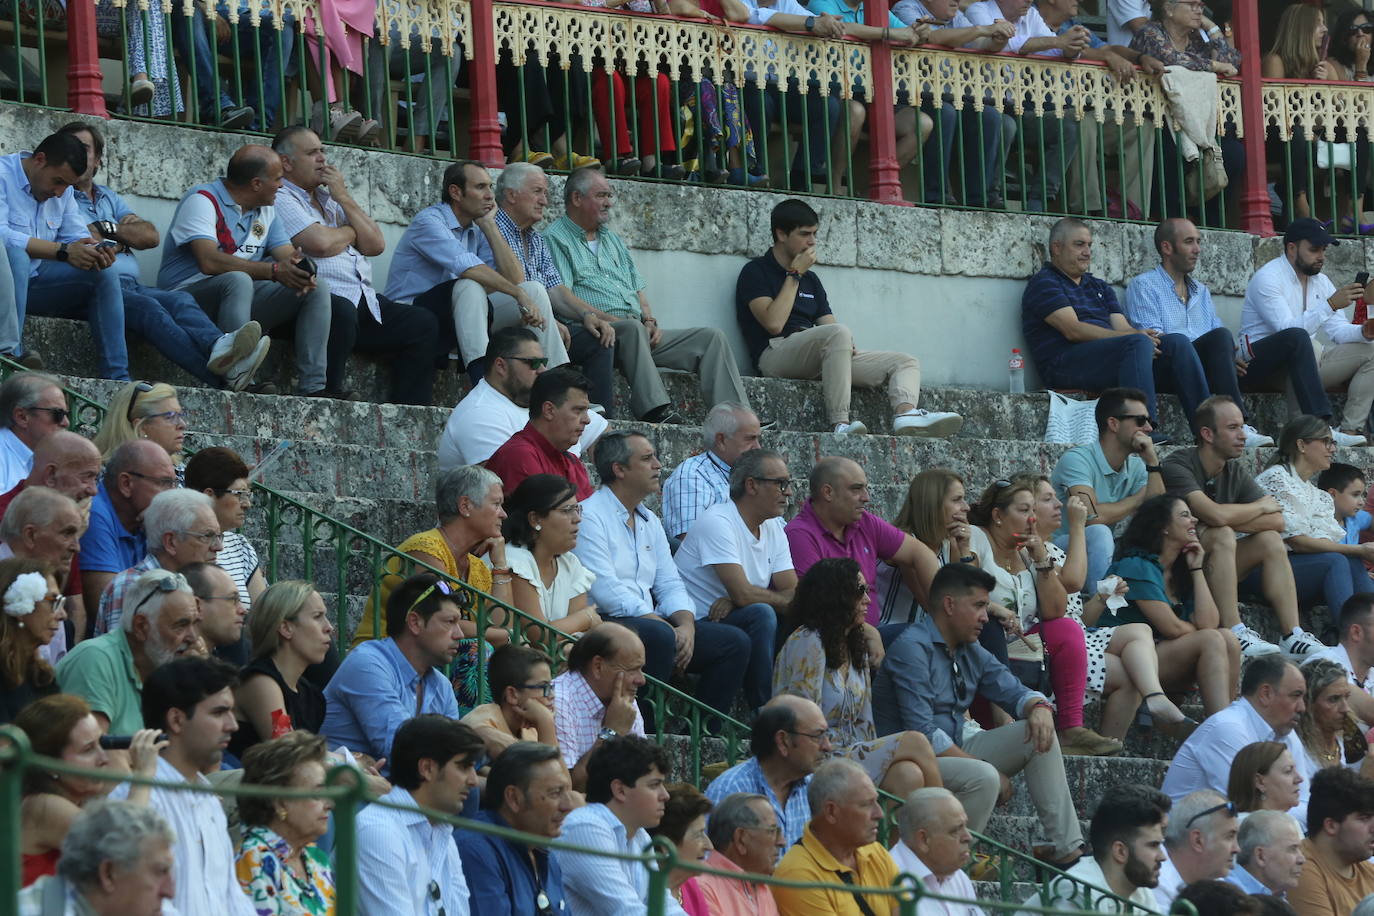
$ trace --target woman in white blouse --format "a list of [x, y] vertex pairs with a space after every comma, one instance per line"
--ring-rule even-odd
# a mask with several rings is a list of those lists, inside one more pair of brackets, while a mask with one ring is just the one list
[[1330, 495], [1313, 484], [1310, 479], [1331, 467], [1335, 446], [1329, 426], [1322, 420], [1312, 415], [1302, 415], [1289, 422], [1281, 431], [1275, 463], [1256, 477], [1256, 483], [1281, 504], [1285, 526], [1282, 535], [1288, 547], [1298, 598], [1302, 604], [1324, 603], [1334, 617], [1353, 593], [1371, 590], [1371, 581], [1364, 567], [1364, 559], [1374, 559], [1374, 544], [1344, 544], [1345, 529], [1335, 518], [1333, 501]]
[[595, 607], [588, 604], [588, 591], [595, 577], [573, 554], [582, 515], [573, 484], [559, 475], [537, 474], [524, 479], [507, 498], [503, 534], [507, 542], [506, 556], [513, 575], [512, 594], [514, 606], [533, 617], [547, 621], [564, 634], [573, 635], [587, 631], [601, 622]]

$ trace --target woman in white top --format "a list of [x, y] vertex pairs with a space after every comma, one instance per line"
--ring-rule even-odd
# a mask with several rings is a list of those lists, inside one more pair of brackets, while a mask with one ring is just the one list
[[[970, 553], [969, 540], [968, 503], [963, 479], [957, 472], [944, 468], [930, 468], [916, 475], [910, 483], [907, 496], [893, 524], [934, 551], [940, 565], [962, 561], [977, 566], [977, 558]], [[923, 612], [898, 569], [880, 560], [877, 570], [875, 593], [872, 600], [881, 606], [879, 625], [915, 622]], [[989, 648], [1005, 661], [1005, 648], [999, 653]]]
[[1345, 529], [1336, 519], [1331, 495], [1312, 484], [1311, 478], [1331, 467], [1335, 446], [1329, 426], [1322, 420], [1312, 415], [1302, 415], [1287, 423], [1280, 435], [1277, 454], [1272, 465], [1256, 477], [1256, 483], [1278, 501], [1283, 511], [1284, 528], [1282, 535], [1288, 547], [1299, 602], [1305, 605], [1324, 603], [1333, 616], [1337, 615], [1347, 599], [1356, 592], [1369, 591], [1373, 586], [1364, 566], [1365, 559], [1374, 559], [1374, 544], [1344, 544]]
[[1068, 597], [1046, 543], [1037, 531], [1033, 489], [1026, 482], [996, 481], [986, 489], [978, 503], [969, 509], [969, 544], [981, 567], [997, 580], [989, 613], [1005, 623], [1011, 615], [1009, 634], [1016, 633], [1008, 651], [1013, 659], [1046, 664], [1056, 703], [1056, 721], [1062, 753], [1075, 755], [1111, 755], [1122, 749], [1120, 740], [1105, 737], [1083, 725], [1083, 707], [1087, 669], [1084, 629], [1067, 615]]
[[1361, 688], [1352, 685], [1348, 671], [1338, 661], [1318, 657], [1302, 666], [1307, 688], [1305, 708], [1296, 727], [1305, 751], [1305, 760], [1298, 761], [1299, 769], [1310, 778], [1317, 770], [1340, 765], [1354, 767], [1369, 759], [1368, 747], [1360, 726], [1351, 712], [1349, 701], [1353, 691]]
[[567, 479], [557, 475], [537, 474], [524, 479], [507, 499], [503, 533], [507, 541], [507, 559], [513, 575], [512, 598], [516, 607], [533, 617], [550, 622], [554, 628], [567, 635], [577, 635], [601, 623], [595, 607], [588, 604], [588, 591], [595, 577], [573, 554], [582, 515], [575, 488]]

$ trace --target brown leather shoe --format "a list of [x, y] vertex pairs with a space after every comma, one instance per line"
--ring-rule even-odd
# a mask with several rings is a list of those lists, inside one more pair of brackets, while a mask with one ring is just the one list
[[1066, 756], [1110, 756], [1120, 753], [1123, 746], [1120, 740], [1103, 736], [1091, 729], [1084, 727], [1075, 727], [1060, 731], [1058, 736], [1061, 753]]

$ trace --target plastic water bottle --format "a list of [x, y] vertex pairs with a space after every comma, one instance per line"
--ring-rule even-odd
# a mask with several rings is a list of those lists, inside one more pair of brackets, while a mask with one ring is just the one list
[[1013, 348], [1009, 362], [1009, 392], [1014, 393], [1025, 393], [1024, 369], [1025, 363], [1024, 358], [1019, 348]]

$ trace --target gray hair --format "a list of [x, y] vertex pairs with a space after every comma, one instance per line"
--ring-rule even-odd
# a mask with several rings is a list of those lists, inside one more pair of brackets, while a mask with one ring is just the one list
[[175, 841], [175, 835], [166, 821], [153, 807], [127, 801], [101, 800], [87, 803], [73, 820], [63, 841], [57, 871], [59, 876], [79, 888], [90, 887], [98, 882], [101, 866], [108, 861], [121, 871], [132, 869], [143, 859], [149, 841], [159, 841], [171, 846]]
[[1185, 796], [1173, 805], [1164, 834], [1165, 845], [1172, 850], [1184, 845], [1190, 829], [1199, 829], [1210, 836], [1212, 829], [1204, 826], [1194, 828], [1190, 825], [1196, 817], [1209, 809], [1226, 804], [1227, 798], [1221, 793], [1211, 789], [1200, 789]]
[[503, 167], [495, 185], [495, 194], [498, 205], [503, 202], [507, 191], [519, 191], [525, 188], [529, 180], [537, 174], [543, 174], [543, 169], [529, 162], [511, 162]]
[[481, 504], [492, 486], [500, 486], [501, 480], [495, 473], [476, 464], [455, 467], [441, 473], [436, 479], [435, 490], [436, 511], [441, 525], [450, 522], [459, 515], [460, 500], [465, 497], [474, 504]]
[[566, 180], [564, 188], [564, 202], [570, 201], [573, 194], [587, 195], [592, 182], [596, 176], [604, 177], [604, 173], [598, 166], [589, 166], [574, 170]]
[[31, 371], [22, 371], [13, 375], [0, 386], [0, 425], [4, 428], [13, 428], [14, 420], [13, 415], [14, 409], [31, 406], [33, 402], [42, 392], [51, 387], [61, 388], [61, 383], [56, 377], [46, 373]]
[[813, 816], [822, 810], [826, 802], [837, 800], [850, 791], [856, 781], [861, 778], [867, 778], [864, 770], [857, 763], [843, 758], [831, 758], [823, 763], [816, 769], [808, 786], [807, 797]]
[[58, 514], [64, 510], [79, 511], [76, 502], [61, 492], [47, 487], [29, 486], [18, 494], [0, 519], [0, 541], [8, 542], [17, 539], [26, 527], [32, 525], [42, 530], [53, 524]]
[[731, 500], [737, 500], [744, 495], [747, 481], [760, 476], [765, 462], [774, 459], [786, 463], [782, 455], [775, 450], [756, 448], [742, 453], [731, 470], [729, 477], [729, 496]]
[[702, 426], [703, 447], [709, 451], [713, 446], [717, 435], [733, 436], [741, 424], [742, 417], [754, 415], [749, 408], [736, 402], [722, 401], [713, 406], [708, 412]]
[[959, 800], [952, 792], [942, 787], [924, 787], [910, 793], [896, 815], [900, 833], [904, 841], [909, 843], [918, 830], [928, 827], [934, 818], [937, 805], [944, 800]]
[[1066, 242], [1071, 234], [1081, 229], [1091, 232], [1089, 225], [1083, 220], [1075, 217], [1065, 217], [1060, 219], [1052, 226], [1049, 237], [1049, 243], [1050, 247]]
[[1351, 913], [1350, 916], [1374, 916], [1374, 893], [1360, 901], [1360, 902]]
[[[187, 580], [179, 573], [163, 569], [154, 569], [143, 572], [128, 588], [124, 603], [124, 610], [120, 619], [120, 626], [126, 632], [133, 632], [135, 617], [146, 616], [152, 624], [156, 624], [164, 605], [166, 596], [174, 591], [191, 595], [194, 599], [194, 594]], [[171, 591], [162, 591], [159, 584], [170, 580], [173, 586]]]
[[628, 443], [632, 437], [639, 437], [651, 441], [645, 432], [634, 429], [608, 431], [597, 440], [594, 458], [595, 467], [601, 484], [611, 484], [615, 479], [614, 465], [627, 465], [631, 455], [631, 449]]
[[714, 848], [722, 851], [730, 845], [738, 829], [761, 826], [760, 819], [751, 804], [758, 801], [769, 804], [767, 798], [761, 794], [741, 793], [734, 793], [721, 800], [710, 813], [707, 828], [707, 834]]
[[214, 518], [214, 503], [206, 493], [182, 488], [176, 488], [158, 493], [151, 501], [143, 514], [142, 520], [145, 536], [151, 552], [161, 553], [164, 535], [188, 532], [195, 523], [199, 514], [207, 511]]
[[1237, 840], [1240, 851], [1236, 859], [1239, 865], [1248, 865], [1257, 849], [1273, 845], [1281, 828], [1284, 824], [1292, 825], [1300, 839], [1304, 833], [1296, 819], [1286, 811], [1270, 810], [1259, 810], [1249, 814], [1241, 824]]

